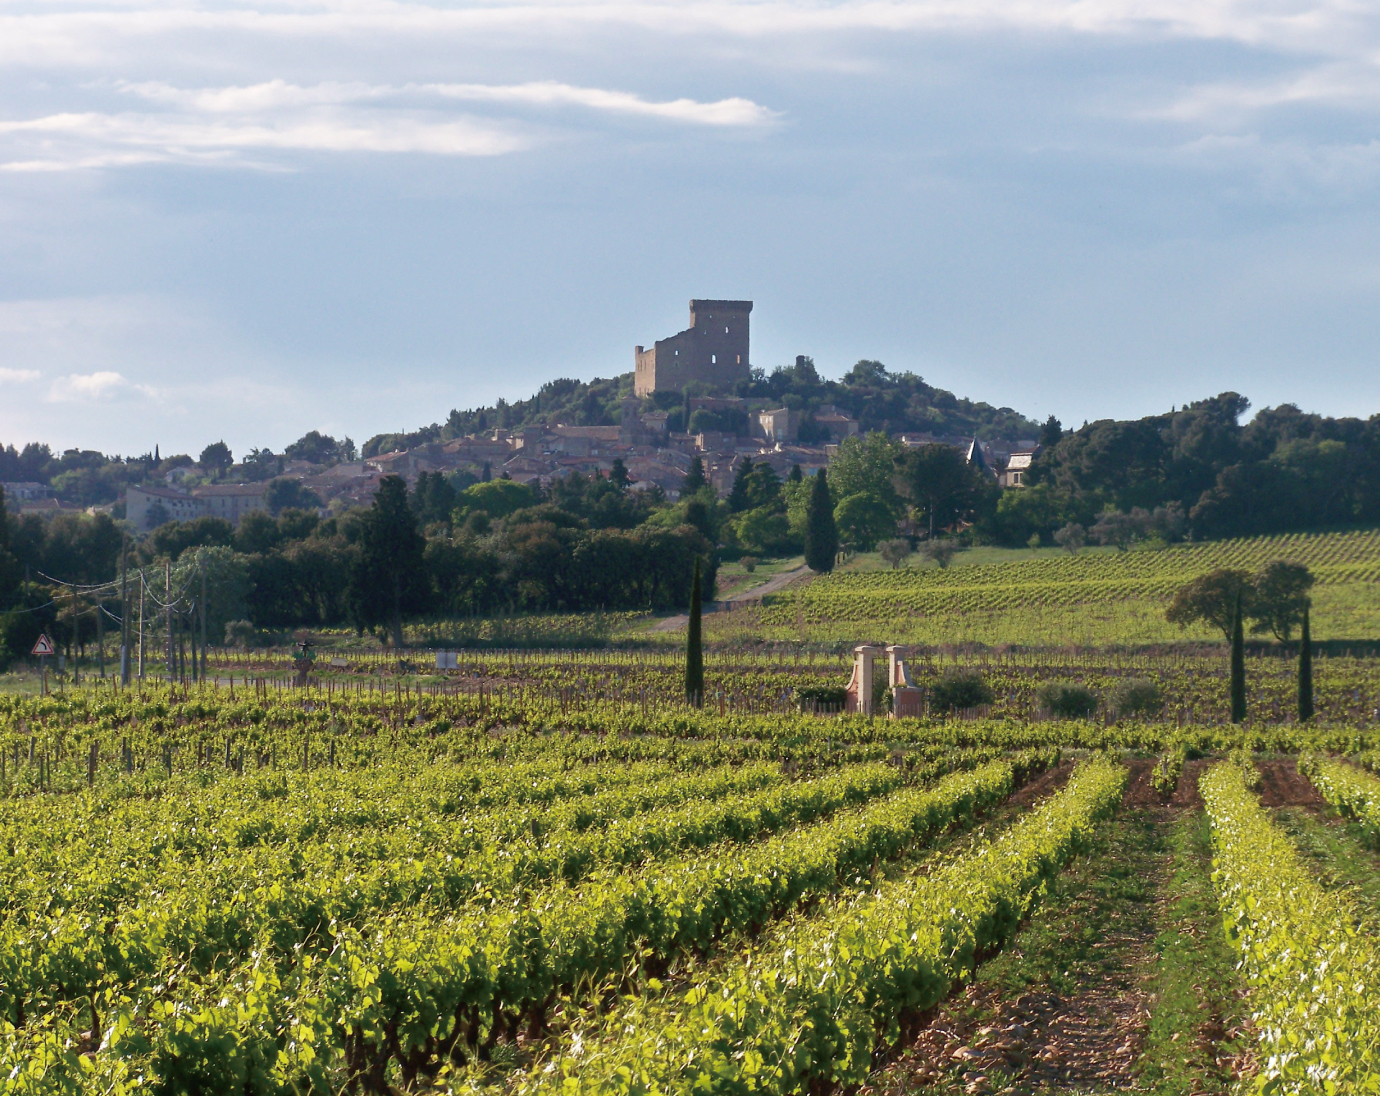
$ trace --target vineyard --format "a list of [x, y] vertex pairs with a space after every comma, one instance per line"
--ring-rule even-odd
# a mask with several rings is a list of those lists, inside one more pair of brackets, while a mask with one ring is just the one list
[[767, 597], [764, 606], [706, 617], [706, 635], [723, 642], [753, 637], [790, 641], [822, 641], [1052, 645], [1143, 644], [1221, 638], [1201, 626], [1184, 632], [1164, 621], [1164, 607], [1183, 583], [1217, 568], [1257, 569], [1274, 559], [1302, 563], [1314, 573], [1314, 633], [1317, 638], [1375, 639], [1374, 622], [1380, 618], [1380, 531], [1302, 534], [1181, 545], [1157, 550], [1050, 557], [1022, 562], [891, 571], [837, 572]]
[[[919, 1091], [947, 1093], [1137, 1090], [1163, 1092], [1363, 1092], [1376, 1078], [1375, 952], [1364, 933], [1380, 901], [1380, 779], [1369, 770], [1380, 749], [1380, 678], [1371, 659], [1319, 658], [1315, 720], [1302, 726], [1288, 714], [1289, 662], [1252, 657], [1249, 720], [1226, 721], [1221, 652], [1026, 656], [936, 650], [916, 667], [922, 681], [959, 665], [991, 682], [998, 699], [981, 710], [898, 721], [802, 712], [794, 694], [843, 675], [841, 659], [809, 653], [711, 654], [705, 666], [715, 690], [698, 711], [677, 698], [678, 661], [650, 652], [469, 652], [455, 669], [427, 677], [339, 671], [300, 690], [229, 654], [200, 687], [73, 688], [45, 697], [0, 696], [0, 895], [0, 1093], [746, 1092]], [[1163, 680], [1163, 710], [1130, 719], [1105, 706], [1085, 720], [1054, 719], [1038, 707], [1042, 682], [1076, 679], [1111, 697], [1122, 678]]]

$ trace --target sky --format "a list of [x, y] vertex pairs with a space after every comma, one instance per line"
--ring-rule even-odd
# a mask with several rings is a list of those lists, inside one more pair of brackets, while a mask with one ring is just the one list
[[686, 327], [690, 297], [753, 299], [752, 364], [769, 369], [809, 353], [827, 377], [869, 357], [970, 398], [1065, 422], [1145, 415], [1232, 389], [1261, 407], [1290, 402], [1321, 414], [1371, 416], [1380, 402], [1380, 5], [1338, 0], [449, 0], [0, 0], [0, 443], [195, 454], [209, 441], [278, 450], [311, 429], [363, 439], [446, 419], [448, 410], [528, 397], [546, 380], [630, 372], [634, 349]]

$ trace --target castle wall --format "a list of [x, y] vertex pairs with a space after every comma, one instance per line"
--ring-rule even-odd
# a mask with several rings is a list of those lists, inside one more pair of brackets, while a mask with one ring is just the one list
[[657, 342], [649, 350], [639, 346], [635, 351], [635, 392], [640, 397], [655, 391], [680, 390], [695, 380], [717, 388], [729, 388], [750, 376], [749, 354], [751, 301], [696, 300], [690, 301], [690, 326], [682, 332]]

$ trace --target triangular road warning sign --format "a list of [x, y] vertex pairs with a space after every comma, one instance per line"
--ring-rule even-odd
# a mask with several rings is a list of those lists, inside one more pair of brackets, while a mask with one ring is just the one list
[[52, 642], [46, 634], [41, 634], [34, 646], [31, 653], [37, 656], [49, 656], [55, 654]]

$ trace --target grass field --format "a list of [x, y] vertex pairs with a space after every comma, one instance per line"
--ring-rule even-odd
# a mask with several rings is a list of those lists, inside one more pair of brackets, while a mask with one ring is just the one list
[[1205, 627], [1183, 630], [1164, 621], [1163, 612], [1179, 585], [1220, 566], [1254, 570], [1275, 559], [1307, 564], [1315, 575], [1313, 627], [1316, 640], [1380, 639], [1380, 530], [1257, 538], [1124, 552], [1107, 549], [1073, 556], [1046, 549], [1001, 555], [999, 550], [983, 550], [992, 563], [962, 557], [949, 568], [878, 569], [869, 558], [768, 597], [764, 604], [706, 618], [706, 636], [723, 641], [891, 642], [937, 644], [965, 643], [1076, 646], [1156, 644], [1222, 638]]

